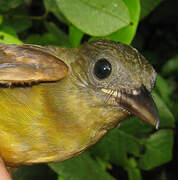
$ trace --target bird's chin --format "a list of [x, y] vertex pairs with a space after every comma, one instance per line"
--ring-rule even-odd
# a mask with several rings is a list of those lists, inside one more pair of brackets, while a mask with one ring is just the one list
[[152, 125], [156, 126], [156, 128], [159, 128], [159, 117], [157, 108], [152, 98], [150, 93], [148, 91], [143, 85], [140, 89], [136, 89], [129, 92], [129, 93], [124, 91], [118, 90], [114, 90], [102, 89], [103, 92], [110, 95], [113, 99], [114, 98], [116, 104], [124, 110], [130, 113], [147, 122]]

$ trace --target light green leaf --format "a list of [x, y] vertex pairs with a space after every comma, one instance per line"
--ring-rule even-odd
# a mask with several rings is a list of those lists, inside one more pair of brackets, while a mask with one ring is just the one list
[[23, 42], [18, 39], [20, 38], [18, 38], [16, 33], [11, 27], [3, 25], [0, 25], [0, 43], [11, 44], [23, 44]]
[[90, 0], [56, 0], [58, 8], [72, 24], [82, 31], [90, 35], [95, 36], [105, 36], [129, 24], [130, 20], [128, 8], [127, 7], [122, 0]]
[[145, 170], [149, 170], [167, 162], [171, 160], [172, 158], [173, 139], [173, 131], [171, 130], [160, 130], [155, 133], [151, 135], [151, 137], [144, 142], [146, 149], [145, 153], [142, 155], [139, 161], [139, 166], [140, 168]]
[[118, 41], [126, 44], [130, 44], [132, 41], [135, 35], [139, 20], [140, 12], [140, 2], [137, 0], [124, 0], [124, 1], [128, 8], [130, 13], [131, 23], [127, 26], [117, 31], [109, 36], [108, 39], [115, 41]]
[[110, 175], [93, 159], [91, 157], [87, 151], [79, 156], [63, 162], [57, 163], [50, 163], [49, 165], [54, 171], [60, 175], [62, 175], [65, 179], [70, 180], [114, 180], [114, 178]]

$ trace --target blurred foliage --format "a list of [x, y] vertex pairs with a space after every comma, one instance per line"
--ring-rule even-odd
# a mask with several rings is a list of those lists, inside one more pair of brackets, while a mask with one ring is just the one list
[[[140, 180], [144, 178], [143, 172], [159, 167], [171, 160], [173, 155], [173, 150], [175, 119], [178, 121], [178, 86], [176, 82], [178, 69], [178, 55], [176, 50], [171, 54], [172, 51], [167, 52], [170, 56], [165, 59], [162, 57], [161, 48], [156, 53], [152, 47], [156, 49], [158, 41], [150, 45], [146, 41], [154, 37], [154, 33], [150, 35], [142, 19], [146, 19], [151, 12], [156, 7], [164, 0], [141, 0], [140, 2], [136, 0], [98, 0], [94, 1], [86, 0], [43, 0], [38, 1], [32, 0], [0, 0], [0, 43], [22, 44], [23, 43], [45, 45], [53, 45], [67, 47], [75, 47], [84, 41], [100, 38], [110, 39], [115, 41], [119, 41], [130, 45], [134, 38], [133, 45], [143, 52], [150, 62], [155, 65], [158, 75], [155, 89], [152, 95], [158, 107], [161, 121], [161, 129], [156, 132], [155, 128], [149, 125], [135, 117], [131, 117], [124, 121], [121, 126], [110, 131], [101, 141], [81, 155], [61, 163], [50, 163], [49, 166], [43, 165], [39, 165], [19, 168], [14, 175], [15, 180], [53, 179], [64, 180], [81, 180], [85, 179], [90, 180], [111, 180], [118, 179], [117, 172], [117, 168], [126, 172], [129, 180]], [[135, 35], [139, 22], [145, 29], [144, 33]], [[158, 24], [158, 17], [154, 17], [150, 24]], [[160, 18], [165, 15], [167, 11], [162, 11]], [[161, 32], [154, 32], [158, 38]], [[165, 6], [169, 11], [171, 10], [170, 6]], [[165, 38], [171, 38], [166, 33]]]
[[141, 5], [142, 9], [141, 11], [140, 18], [141, 19], [145, 18], [148, 14], [149, 16], [149, 13], [163, 1], [164, 0], [140, 0]]

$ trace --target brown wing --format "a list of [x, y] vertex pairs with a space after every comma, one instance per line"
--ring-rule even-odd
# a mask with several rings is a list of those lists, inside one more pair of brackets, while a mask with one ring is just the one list
[[33, 83], [49, 81], [55, 81], [59, 80], [63, 78], [67, 75], [68, 69], [67, 65], [64, 62], [54, 55], [52, 53], [47, 47], [38, 46], [34, 45], [8, 45], [0, 44], [0, 84], [20, 84], [29, 83], [29, 84]]

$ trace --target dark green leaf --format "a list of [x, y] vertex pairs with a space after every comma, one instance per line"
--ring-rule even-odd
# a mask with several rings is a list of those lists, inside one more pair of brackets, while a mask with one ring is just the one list
[[141, 6], [141, 14], [140, 19], [142, 19], [147, 16], [150, 12], [160, 4], [163, 0], [140, 0]]
[[127, 172], [128, 174], [129, 180], [142, 180], [141, 172], [139, 171], [142, 171], [138, 168], [128, 168]]
[[60, 45], [60, 46], [67, 47], [71, 47], [71, 45], [68, 37], [67, 34], [60, 29], [53, 23], [52, 22], [48, 23], [46, 21], [45, 25], [48, 31], [53, 34], [56, 38]]
[[100, 1], [100, 0], [95, 1], [85, 0], [56, 0], [58, 7], [68, 20], [75, 26], [79, 29], [86, 33], [90, 35], [97, 36], [104, 36], [110, 34], [115, 31], [129, 24], [130, 21], [128, 9], [127, 7], [122, 0], [104, 0]]
[[60, 176], [59, 176], [57, 180], [66, 180], [64, 177]]
[[26, 40], [23, 42], [26, 44], [31, 44], [44, 45], [43, 42], [42, 38], [43, 40], [42, 35], [38, 34], [33, 34], [29, 36], [28, 36]]
[[130, 158], [129, 161], [130, 167], [126, 168], [128, 174], [129, 180], [142, 180], [141, 172], [139, 168], [137, 168], [137, 163], [135, 159], [136, 158]]
[[108, 180], [113, 180], [115, 179], [111, 176], [101, 167], [99, 165], [95, 160], [91, 158], [88, 152], [85, 152], [79, 156], [63, 162], [59, 163], [50, 163], [49, 166], [56, 172], [67, 180]]
[[57, 4], [55, 0], [43, 0], [45, 6], [47, 10], [52, 12], [52, 14], [53, 12], [55, 16], [62, 22], [66, 24], [69, 24], [68, 20], [67, 20], [61, 12], [59, 8], [58, 9]]
[[31, 20], [29, 15], [28, 13], [28, 9], [27, 7], [23, 5], [24, 6], [19, 6], [14, 9], [11, 10], [8, 14], [4, 15], [4, 19], [3, 24], [9, 26], [10, 26], [17, 32], [15, 33], [20, 33], [26, 30], [30, 27], [32, 26], [32, 20]]
[[177, 98], [173, 103], [173, 108], [171, 109], [174, 114], [175, 120], [177, 124], [178, 122], [178, 96]]
[[172, 90], [165, 79], [160, 75], [158, 75], [156, 81], [156, 89], [158, 93], [159, 93], [161, 97], [167, 104], [171, 104], [171, 101], [170, 96], [172, 92]]
[[26, 39], [25, 42], [26, 44], [30, 44], [45, 45], [53, 45], [60, 46], [61, 43], [60, 43], [54, 34], [50, 33], [45, 33], [41, 35], [39, 34], [33, 34]]
[[130, 117], [123, 121], [119, 129], [125, 132], [126, 133], [134, 136], [143, 138], [143, 137], [148, 135], [151, 131], [152, 132], [155, 127], [154, 127], [142, 120], [141, 120], [135, 116], [131, 116], [133, 117]]
[[144, 142], [146, 149], [145, 153], [142, 155], [139, 161], [139, 166], [140, 168], [145, 170], [149, 170], [160, 165], [165, 163], [171, 160], [172, 158], [173, 139], [173, 131], [171, 130], [159, 130], [159, 131], [151, 135], [151, 137]]
[[[15, 33], [19, 33], [22, 32], [26, 30], [30, 27], [32, 26], [32, 21], [28, 18], [5, 18], [4, 21], [4, 25], [10, 26], [17, 32]], [[19, 22], [20, 20], [20, 24]]]
[[81, 40], [84, 34], [83, 32], [73, 26], [70, 26], [69, 29], [69, 37], [72, 47], [76, 47], [80, 45]]
[[35, 165], [31, 166], [26, 166], [20, 167], [16, 170], [15, 171], [13, 174], [13, 180], [38, 180], [36, 179], [40, 180], [44, 179], [45, 180], [56, 180], [57, 174], [50, 169], [47, 165]]
[[178, 75], [178, 56], [176, 56], [171, 59], [166, 62], [168, 63], [165, 63], [162, 69], [163, 76], [164, 75], [169, 75], [173, 73], [177, 73]]
[[155, 102], [158, 108], [158, 110], [160, 118], [160, 126], [163, 127], [174, 127], [174, 118], [173, 114], [172, 114], [167, 106], [157, 93], [153, 92], [152, 95]]
[[122, 131], [117, 129], [112, 129], [107, 135], [91, 149], [92, 153], [96, 156], [98, 156], [102, 158], [107, 161], [109, 161], [115, 164], [120, 165], [126, 168], [130, 166], [129, 164], [128, 157], [127, 158], [128, 153], [137, 156], [139, 156], [140, 149], [140, 145], [138, 139]]
[[9, 9], [17, 7], [22, 1], [23, 3], [23, 0], [0, 0], [0, 13], [3, 13], [9, 10]]
[[3, 20], [3, 16], [1, 14], [0, 16], [0, 26], [2, 24]]

